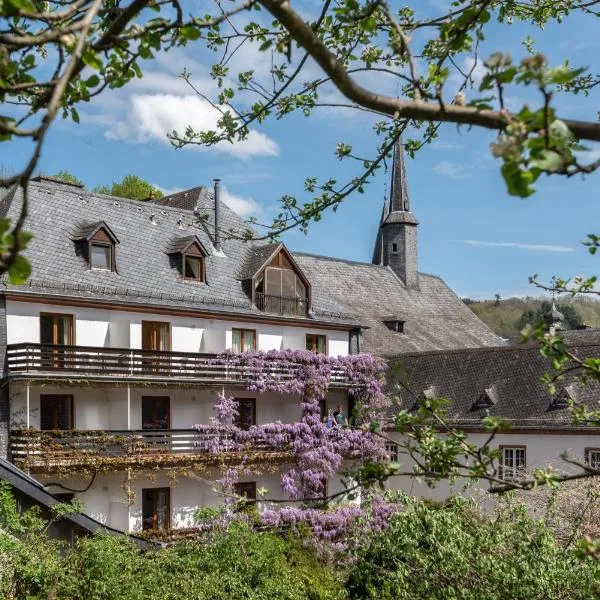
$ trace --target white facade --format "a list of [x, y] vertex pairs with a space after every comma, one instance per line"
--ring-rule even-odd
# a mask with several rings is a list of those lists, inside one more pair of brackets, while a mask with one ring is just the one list
[[[299, 395], [249, 392], [240, 385], [230, 386], [173, 381], [173, 386], [166, 382], [140, 382], [140, 374], [130, 383], [124, 375], [119, 382], [91, 380], [87, 383], [71, 381], [12, 379], [9, 385], [11, 430], [41, 429], [41, 395], [65, 395], [73, 397], [73, 429], [78, 430], [123, 432], [142, 429], [142, 397], [169, 398], [169, 430], [191, 430], [196, 424], [207, 425], [214, 414], [214, 405], [220, 392], [236, 398], [255, 398], [256, 424], [276, 422], [292, 423], [298, 421], [302, 414]], [[6, 306], [7, 344], [40, 343], [40, 313], [73, 315], [73, 345], [78, 346], [130, 349], [142, 349], [142, 321], [169, 322], [171, 351], [175, 353], [219, 353], [232, 349], [232, 329], [250, 329], [256, 331], [256, 350], [306, 349], [306, 334], [326, 336], [327, 353], [331, 356], [346, 356], [349, 352], [349, 331], [234, 320], [195, 318], [190, 316], [58, 305], [8, 300]], [[112, 527], [132, 532], [142, 530], [142, 489], [170, 488], [171, 528], [194, 526], [194, 514], [198, 507], [224, 502], [214, 483], [223, 473], [219, 469], [194, 463], [185, 469], [186, 474], [162, 468], [134, 472], [131, 486], [132, 496], [128, 497], [125, 484], [131, 473], [125, 466], [109, 472], [98, 472], [90, 486], [91, 474], [67, 479], [58, 475], [37, 475], [42, 482], [48, 482], [52, 493], [64, 493], [68, 487], [84, 502], [89, 515]], [[240, 479], [256, 481], [256, 487], [268, 489], [268, 498], [283, 499], [280, 482], [281, 473], [288, 468], [284, 465], [261, 465], [260, 474]], [[348, 408], [347, 392], [331, 389], [326, 401], [326, 409], [333, 410], [340, 404]], [[328, 481], [329, 492], [341, 490], [341, 481]], [[64, 487], [51, 484], [59, 481]]]
[[[600, 434], [582, 433], [571, 433], [556, 431], [516, 431], [498, 433], [493, 440], [491, 448], [512, 447], [525, 448], [525, 456], [526, 460], [525, 471], [530, 473], [537, 469], [546, 469], [551, 468], [559, 473], [573, 473], [579, 471], [578, 467], [564, 461], [562, 456], [565, 452], [583, 462], [587, 448], [600, 448]], [[490, 484], [483, 480], [474, 483], [461, 478], [451, 485], [446, 480], [442, 480], [433, 487], [429, 487], [425, 482], [409, 477], [395, 477], [388, 481], [388, 488], [403, 491], [410, 495], [422, 497], [438, 501], [442, 501], [453, 495], [462, 495], [474, 493], [474, 491], [488, 489]], [[467, 441], [479, 447], [486, 443], [490, 434], [480, 433], [470, 433]], [[400, 449], [399, 461], [403, 472], [411, 471], [415, 462]], [[403, 435], [391, 432], [389, 437], [401, 444]]]
[[142, 349], [142, 321], [170, 322], [171, 328], [171, 351], [176, 352], [218, 353], [232, 349], [232, 329], [252, 329], [257, 331], [257, 350], [263, 350], [306, 349], [306, 334], [326, 335], [329, 356], [345, 356], [349, 354], [349, 335], [347, 331], [315, 327], [265, 324], [259, 322], [213, 319], [135, 312], [79, 307], [70, 307], [10, 300], [6, 304], [7, 344], [40, 343], [40, 313], [57, 313], [74, 316], [74, 345], [134, 349]]

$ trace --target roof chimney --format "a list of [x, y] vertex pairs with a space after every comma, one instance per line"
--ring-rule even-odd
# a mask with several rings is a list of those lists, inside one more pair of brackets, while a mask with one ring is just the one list
[[221, 244], [219, 227], [220, 225], [220, 179], [216, 178], [214, 180], [214, 247], [217, 252], [221, 252]]

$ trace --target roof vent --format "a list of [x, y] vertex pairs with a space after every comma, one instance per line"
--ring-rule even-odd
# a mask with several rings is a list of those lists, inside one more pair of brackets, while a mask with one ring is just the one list
[[383, 322], [389, 330], [398, 333], [404, 333], [405, 320], [397, 317], [384, 317]]
[[577, 389], [575, 385], [571, 384], [566, 386], [555, 395], [550, 405], [548, 410], [552, 411], [557, 410], [565, 409], [570, 407], [572, 403], [576, 402], [577, 398]]
[[423, 398], [428, 399], [432, 399], [437, 398], [439, 394], [436, 386], [432, 385], [429, 386], [429, 387], [423, 390]]
[[183, 230], [185, 229], [183, 215], [180, 215], [177, 222], [178, 228], [178, 229]]
[[486, 409], [496, 405], [498, 401], [498, 398], [495, 389], [492, 387], [483, 390], [479, 396], [473, 404], [470, 410], [477, 410]]
[[150, 217], [150, 221], [152, 225], [157, 225], [158, 223], [155, 218], [155, 214], [153, 213], [151, 213]]

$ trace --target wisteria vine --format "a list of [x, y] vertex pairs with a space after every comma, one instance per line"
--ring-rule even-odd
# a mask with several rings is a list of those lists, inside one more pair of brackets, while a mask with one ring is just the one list
[[[211, 438], [209, 451], [214, 452], [231, 451], [244, 452], [252, 448], [286, 451], [290, 457], [291, 467], [281, 475], [282, 491], [292, 500], [321, 498], [325, 493], [327, 480], [339, 471], [344, 460], [380, 460], [385, 458], [385, 448], [380, 438], [372, 434], [368, 427], [369, 421], [381, 417], [386, 405], [386, 398], [382, 388], [385, 362], [368, 355], [354, 355], [343, 357], [331, 357], [307, 351], [284, 350], [264, 352], [224, 353], [213, 359], [214, 364], [223, 365], [239, 376], [249, 391], [299, 395], [302, 416], [299, 422], [290, 423], [277, 422], [251, 426], [247, 431], [235, 425], [238, 415], [237, 402], [221, 392], [215, 405], [215, 414], [209, 425], [194, 425], [198, 432], [219, 430], [221, 434]], [[320, 419], [320, 403], [324, 401], [331, 384], [343, 382], [355, 404], [355, 426], [346, 428], [328, 428]], [[218, 482], [226, 493], [231, 494], [240, 475], [251, 473], [251, 468], [243, 459], [240, 464], [229, 468]]]

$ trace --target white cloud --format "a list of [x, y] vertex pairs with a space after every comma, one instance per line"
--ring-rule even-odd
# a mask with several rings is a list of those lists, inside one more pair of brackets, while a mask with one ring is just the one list
[[180, 192], [184, 190], [184, 188], [177, 187], [171, 188], [166, 188], [157, 184], [152, 183], [151, 185], [159, 190], [166, 196], [167, 196]]
[[547, 252], [573, 252], [575, 248], [557, 245], [533, 244], [510, 242], [492, 242], [476, 240], [460, 240], [464, 243], [472, 246], [487, 247], [492, 247], [513, 248], [527, 250]]
[[477, 90], [483, 78], [487, 72], [486, 68], [481, 60], [477, 60], [473, 57], [466, 57], [463, 62], [462, 67], [462, 71], [466, 74], [471, 73], [471, 78]]
[[433, 166], [433, 172], [438, 175], [445, 176], [449, 177], [453, 179], [458, 180], [466, 178], [468, 175], [465, 168], [460, 165], [446, 161], [443, 161]]
[[[146, 143], [152, 141], [158, 141], [169, 144], [166, 134], [176, 129], [182, 135], [189, 124], [196, 130], [215, 129], [220, 115], [219, 111], [198, 96], [190, 95], [158, 94], [140, 94], [132, 96], [129, 110], [124, 119], [117, 122], [104, 134], [108, 139], [128, 141], [134, 143]], [[228, 142], [221, 142], [214, 146], [214, 149], [242, 158], [254, 156], [278, 156], [278, 145], [266, 135], [255, 130], [251, 130], [246, 140], [232, 144]]]
[[224, 203], [235, 212], [242, 217], [257, 216], [262, 212], [262, 207], [254, 200], [250, 197], [246, 197], [235, 195], [228, 191], [226, 187], [223, 187], [221, 194], [221, 198]]

